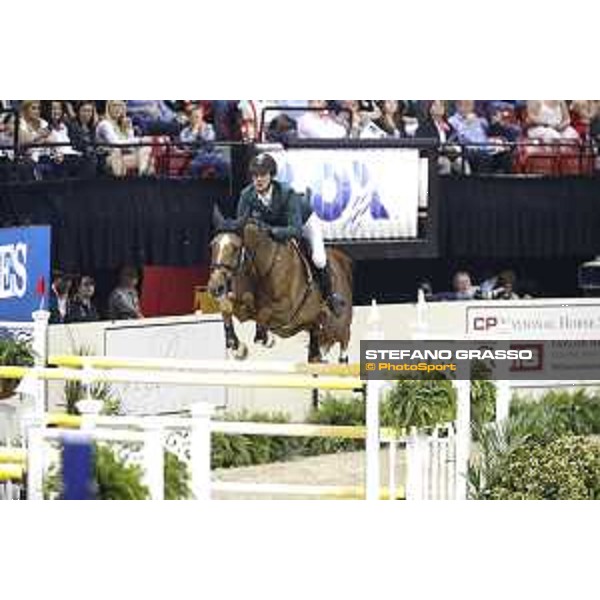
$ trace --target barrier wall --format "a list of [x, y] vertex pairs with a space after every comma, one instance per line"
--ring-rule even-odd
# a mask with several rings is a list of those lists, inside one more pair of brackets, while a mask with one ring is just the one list
[[[421, 304], [394, 304], [378, 306], [386, 340], [418, 338], [423, 336], [456, 339], [466, 337], [495, 339], [518, 338], [556, 339], [600, 338], [600, 327], [585, 327], [587, 323], [600, 322], [600, 301], [593, 299], [572, 299], [448, 302]], [[84, 346], [93, 354], [103, 355], [108, 354], [132, 357], [158, 357], [223, 359], [225, 355], [221, 325], [211, 315], [194, 315], [187, 317], [179, 317], [71, 325], [54, 325], [50, 327], [50, 354], [71, 354]], [[287, 390], [284, 394], [276, 390], [224, 390], [217, 404], [230, 410], [285, 411], [295, 420], [303, 420], [312, 405], [312, 391]], [[278, 339], [275, 348], [270, 350], [252, 344], [254, 324], [247, 323], [236, 326], [240, 337], [250, 345], [250, 361], [276, 360], [298, 362], [306, 359], [308, 337], [305, 333], [286, 340]], [[360, 339], [367, 339], [369, 307], [355, 307], [349, 357], [351, 362], [359, 361]], [[147, 388], [137, 395], [149, 397], [146, 407], [142, 401], [133, 400], [129, 406], [131, 413], [153, 412], [160, 406], [155, 400], [157, 392]], [[169, 405], [173, 410], [184, 409], [192, 391], [177, 399], [178, 390], [171, 390], [167, 395]], [[60, 384], [50, 383], [50, 409], [59, 409], [63, 390]], [[337, 357], [334, 351], [330, 358], [335, 361]]]

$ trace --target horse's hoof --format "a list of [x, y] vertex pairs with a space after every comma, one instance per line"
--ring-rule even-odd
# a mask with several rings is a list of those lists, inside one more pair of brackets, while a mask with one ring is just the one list
[[341, 364], [349, 364], [349, 358], [346, 354], [346, 356], [340, 356], [338, 361], [340, 365]]
[[262, 341], [263, 346], [268, 349], [270, 349], [274, 347], [276, 342], [275, 337], [271, 332], [268, 332], [266, 337], [267, 338]]
[[237, 360], [245, 360], [248, 356], [248, 348], [246, 344], [242, 342], [240, 342], [237, 348], [232, 351], [233, 357]]

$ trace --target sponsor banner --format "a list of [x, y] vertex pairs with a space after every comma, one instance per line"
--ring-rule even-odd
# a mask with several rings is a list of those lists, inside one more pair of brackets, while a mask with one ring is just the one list
[[50, 267], [50, 227], [45, 226], [0, 229], [0, 321], [30, 321], [32, 312], [42, 307], [47, 308], [48, 304], [48, 295]]
[[517, 303], [499, 304], [491, 306], [467, 306], [466, 311], [466, 334], [477, 337], [486, 336], [491, 338], [504, 337], [516, 339], [600, 339], [600, 304], [570, 304], [541, 306], [521, 305]]
[[419, 203], [419, 196], [427, 193], [427, 187], [420, 182], [427, 180], [427, 162], [420, 160], [418, 150], [412, 149], [386, 148], [382, 149], [290, 149], [271, 152], [278, 164], [278, 177], [299, 192], [310, 190], [311, 202], [315, 212], [322, 222], [325, 238], [330, 240], [416, 238]]
[[361, 378], [381, 380], [446, 378], [453, 379], [545, 380], [600, 380], [600, 340], [545, 340], [425, 341], [380, 341], [362, 340], [360, 362]]

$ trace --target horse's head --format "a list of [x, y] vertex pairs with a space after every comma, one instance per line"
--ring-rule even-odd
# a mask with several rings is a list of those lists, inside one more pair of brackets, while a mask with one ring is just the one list
[[213, 217], [215, 228], [217, 232], [211, 242], [211, 271], [208, 283], [208, 289], [212, 296], [222, 305], [227, 301], [232, 301], [233, 279], [241, 270], [243, 241], [242, 237], [233, 223], [224, 219], [216, 207]]

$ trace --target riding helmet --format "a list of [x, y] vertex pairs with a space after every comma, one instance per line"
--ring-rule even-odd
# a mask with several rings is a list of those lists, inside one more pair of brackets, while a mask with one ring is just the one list
[[251, 160], [249, 170], [251, 175], [268, 173], [273, 178], [277, 175], [277, 164], [274, 158], [269, 153], [260, 153]]

